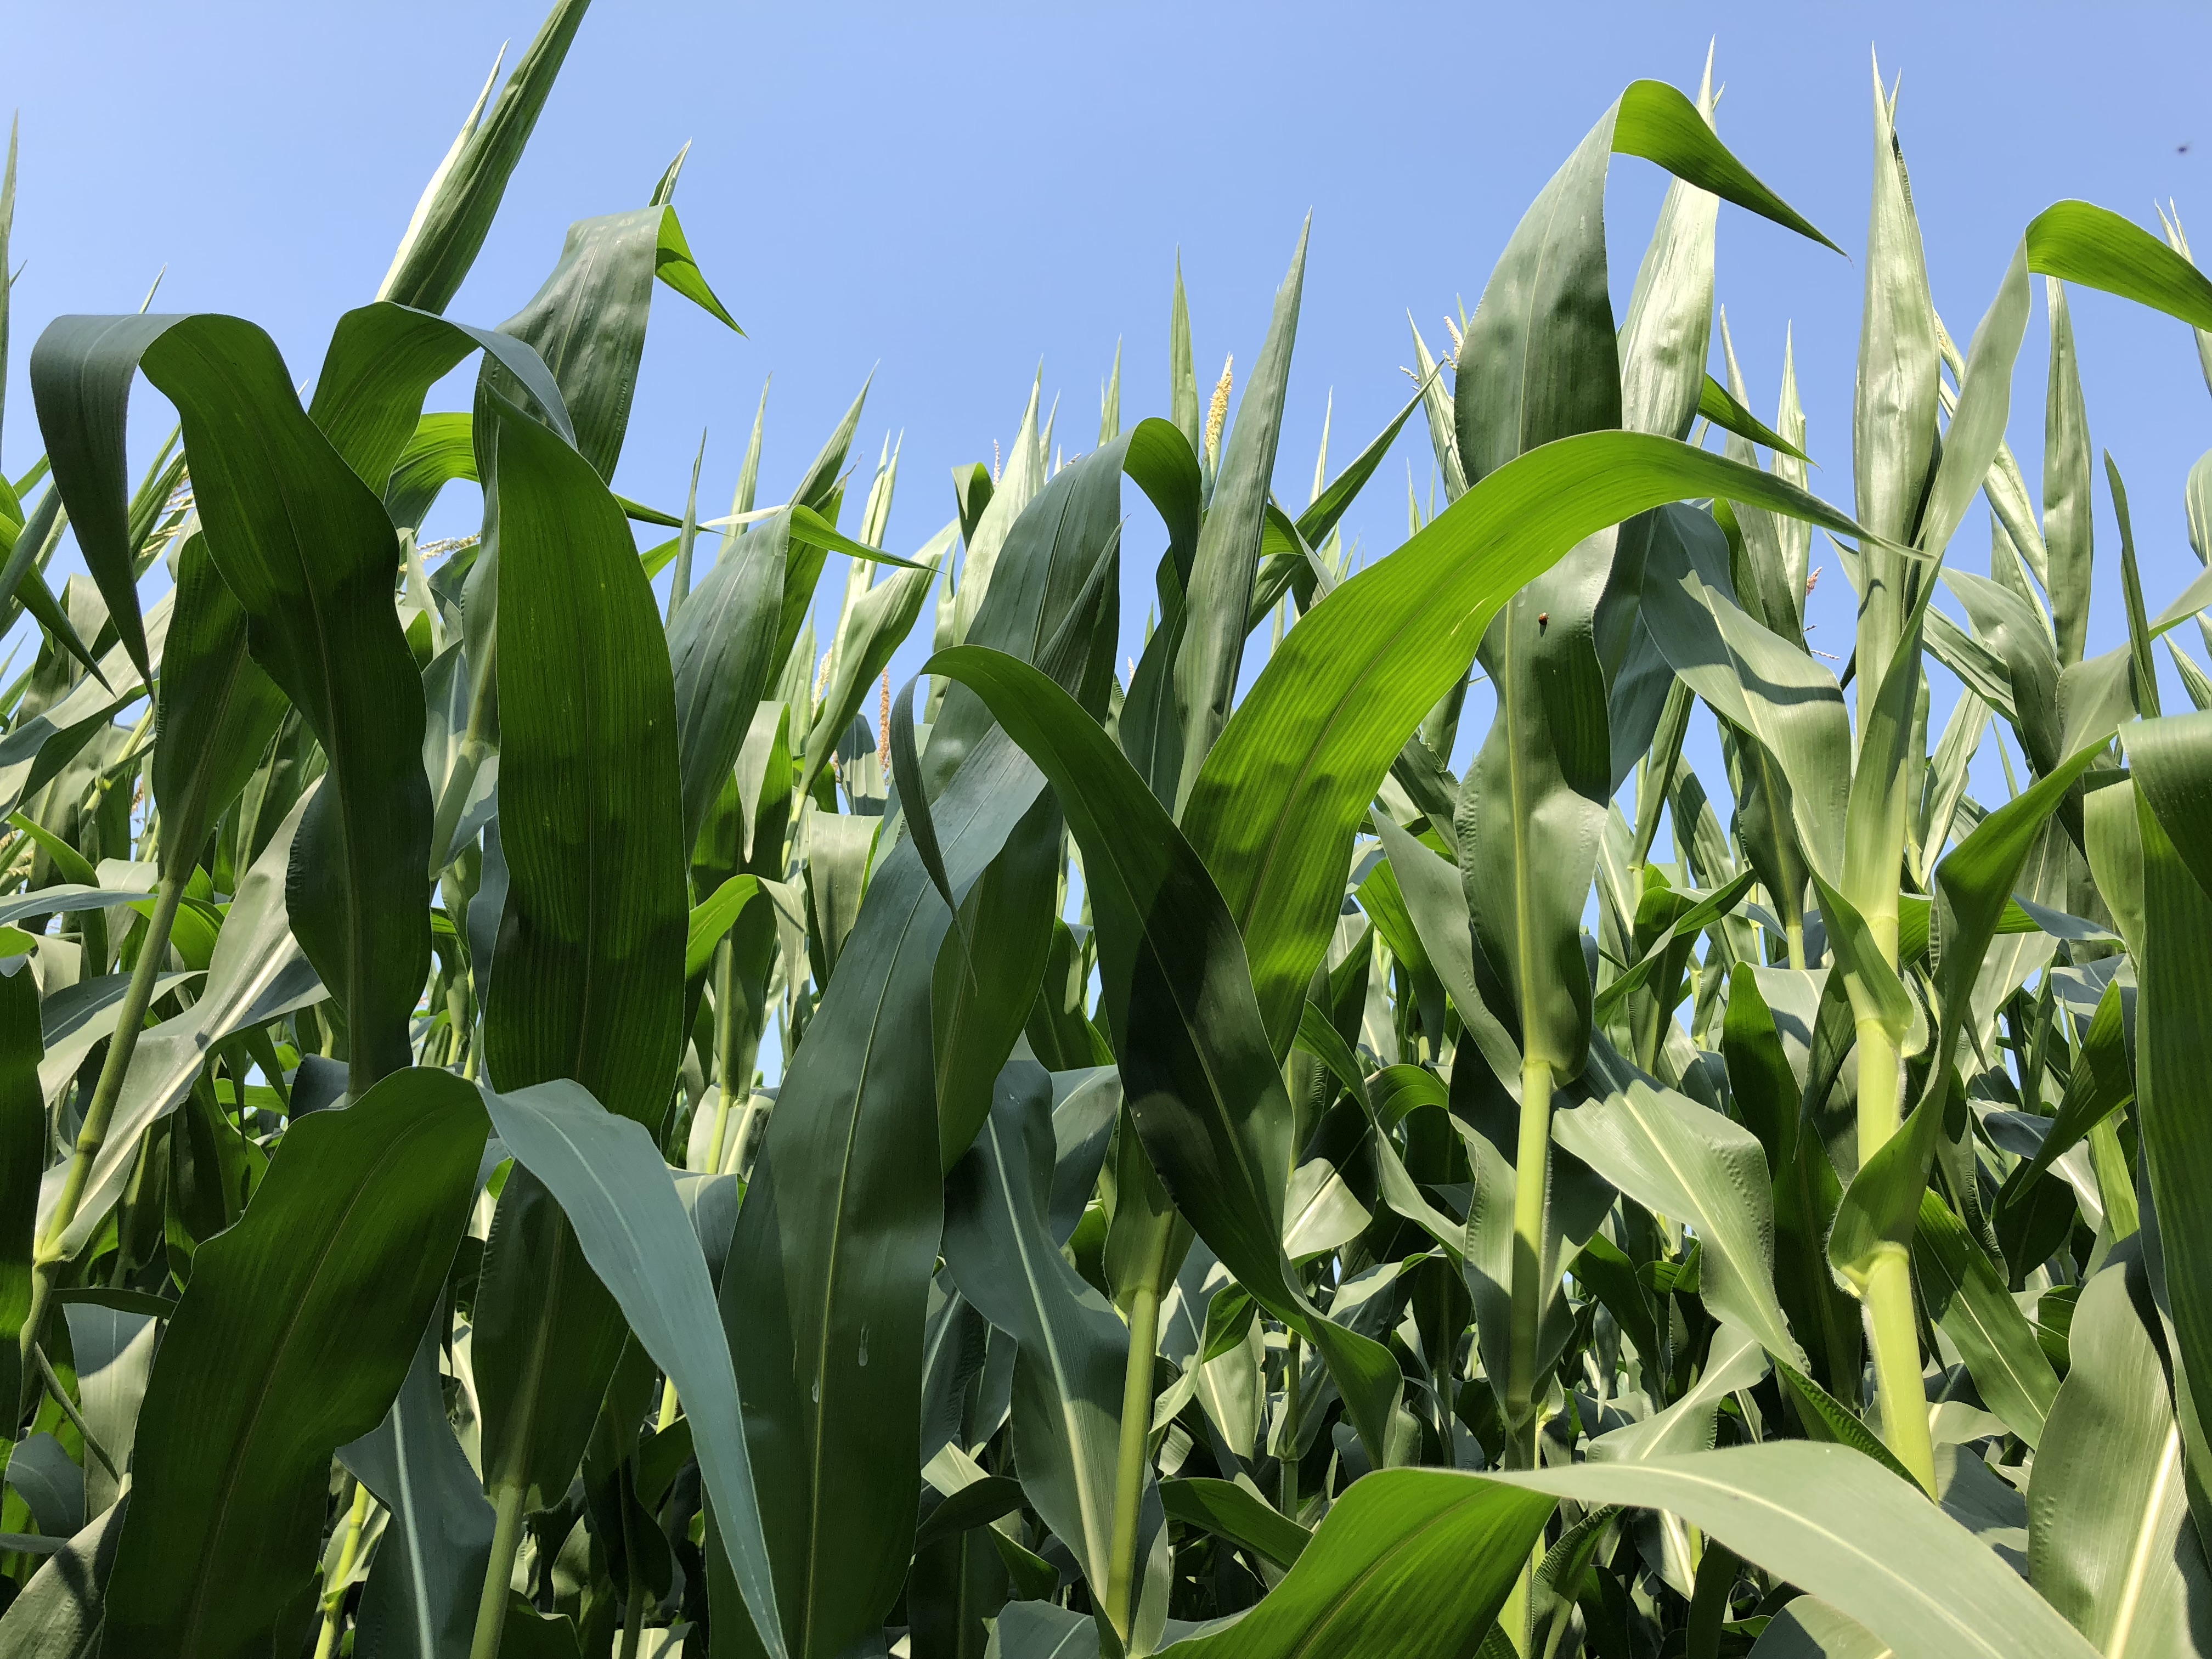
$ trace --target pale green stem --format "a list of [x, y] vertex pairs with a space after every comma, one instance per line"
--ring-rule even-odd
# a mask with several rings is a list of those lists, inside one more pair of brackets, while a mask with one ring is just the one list
[[118, 1012], [117, 1024], [51, 1220], [34, 1255], [32, 1304], [19, 1338], [24, 1379], [35, 1376], [33, 1358], [62, 1259], [61, 1241], [77, 1214], [92, 1167], [102, 1147], [168, 948], [171, 933], [183, 893], [183, 878], [170, 874], [161, 880], [142, 949]]
[[[1548, 1225], [1548, 1154], [1553, 1077], [1548, 1062], [1528, 1059], [1523, 1065], [1522, 1109], [1516, 1149], [1514, 1246], [1506, 1401], [1508, 1468], [1534, 1469], [1537, 1465], [1535, 1368], [1545, 1287], [1541, 1277], [1545, 1232]], [[1534, 1577], [1541, 1559], [1541, 1540], [1521, 1570], [1501, 1615], [1501, 1625], [1518, 1653], [1528, 1654]]]
[[1534, 1580], [1541, 1563], [1545, 1547], [1540, 1534], [1527, 1559], [1522, 1563], [1498, 1620], [1516, 1653], [1526, 1656], [1530, 1651]]
[[[1879, 1249], [1867, 1273], [1863, 1291], [1869, 1343], [1875, 1366], [1885, 1438], [1893, 1454], [1932, 1496], [1935, 1490], [1935, 1468], [1908, 1254], [1903, 1245], [1887, 1242]], [[1896, 1047], [1886, 1027], [1869, 1020], [1858, 1025], [1858, 1151], [1862, 1169], [1899, 1128], [1901, 1121], [1899, 1062]]]
[[1509, 1468], [1535, 1468], [1535, 1371], [1544, 1287], [1541, 1282], [1544, 1237], [1548, 1221], [1548, 1153], [1553, 1079], [1550, 1063], [1537, 1059], [1524, 1061], [1522, 1097], [1516, 1155], [1510, 1346], [1506, 1395]]
[[2114, 1242], [2123, 1240], [2140, 1231], [2141, 1220], [2138, 1200], [2126, 1155], [2118, 1135], [2116, 1118], [2108, 1116], [2092, 1127], [2087, 1137], [2092, 1164], [2106, 1207], [2108, 1230]]
[[77, 1430], [88, 1453], [96, 1459], [112, 1479], [120, 1483], [122, 1475], [109, 1454], [82, 1415], [76, 1402], [72, 1400], [41, 1347], [33, 1352], [38, 1369], [49, 1394], [69, 1422]]
[[470, 1651], [470, 1659], [497, 1659], [508, 1605], [514, 1563], [520, 1539], [524, 1492], [520, 1482], [507, 1482], [495, 1487], [495, 1528]]
[[315, 1659], [331, 1659], [337, 1650], [341, 1631], [345, 1589], [357, 1559], [361, 1540], [372, 1499], [368, 1489], [356, 1480], [346, 1530], [331, 1585], [323, 1598], [323, 1620], [315, 1650]]
[[1109, 1619], [1126, 1648], [1132, 1628], [1138, 1534], [1153, 1408], [1152, 1375], [1158, 1334], [1159, 1286], [1170, 1229], [1163, 1225], [1133, 1296], [1130, 1314], [1129, 1342], [1119, 1435], [1115, 1501], [1106, 1601]]
[[1302, 1408], [1302, 1364], [1301, 1338], [1294, 1329], [1288, 1334], [1285, 1371], [1285, 1401], [1279, 1445], [1281, 1506], [1285, 1514], [1296, 1520], [1300, 1506], [1298, 1455], [1297, 1447], [1301, 1425]]
[[1788, 964], [1794, 970], [1804, 972], [1807, 963], [1804, 930], [1802, 915], [1794, 915], [1784, 923]]

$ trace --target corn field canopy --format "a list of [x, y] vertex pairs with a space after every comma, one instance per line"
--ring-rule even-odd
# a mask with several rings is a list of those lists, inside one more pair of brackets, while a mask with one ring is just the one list
[[[1204, 397], [1178, 275], [1165, 410], [1125, 424], [1118, 360], [1087, 453], [1032, 399], [1006, 453], [958, 470], [947, 523], [921, 548], [886, 549], [897, 458], [856, 456], [860, 399], [797, 478], [761, 476], [762, 411], [734, 495], [665, 512], [611, 490], [655, 301], [738, 324], [689, 251], [672, 165], [647, 203], [577, 222], [544, 285], [495, 328], [447, 317], [584, 14], [562, 0], [506, 79], [486, 83], [371, 302], [335, 315], [321, 364], [289, 364], [255, 323], [222, 313], [58, 317], [27, 360], [40, 460], [0, 489], [1, 618], [35, 653], [5, 690], [0, 750], [0, 1659], [2135, 1659], [2212, 1654], [2212, 454], [2179, 487], [2198, 563], [2139, 564], [2120, 472], [2093, 447], [2069, 304], [2154, 307], [2212, 372], [2212, 294], [2182, 234], [2067, 200], [2027, 224], [1974, 326], [1948, 332], [1931, 301], [1892, 92], [1875, 79], [1854, 429], [1808, 434], [1795, 384], [1748, 387], [1715, 309], [1716, 219], [1838, 250], [1715, 135], [1711, 87], [1628, 86], [1531, 204], [1440, 361], [1417, 333], [1407, 404], [1348, 465], [1277, 495], [1307, 242], [1301, 233], [1257, 358]], [[1387, 555], [1348, 550], [1340, 521], [1400, 436], [1432, 450], [1442, 501]], [[1671, 174], [1624, 319], [1613, 314], [1602, 198], [1616, 154]], [[2007, 447], [2017, 352], [2039, 316], [2051, 336], [2039, 490]], [[1856, 592], [1848, 658], [1808, 648], [1805, 598], [1824, 562]], [[431, 541], [422, 526], [449, 483], [482, 494], [477, 533]], [[2093, 504], [2118, 509], [2119, 583], [2093, 592]], [[151, 459], [125, 453], [131, 410], [176, 428]], [[426, 411], [431, 387], [473, 364], [471, 407]], [[1136, 653], [1119, 639], [1125, 590], [1156, 606]]]

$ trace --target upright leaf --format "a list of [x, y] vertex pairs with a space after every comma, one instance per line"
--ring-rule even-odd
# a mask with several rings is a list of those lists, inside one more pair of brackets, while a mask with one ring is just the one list
[[1182, 734], [1182, 771], [1176, 798], [1178, 807], [1187, 800], [1207, 754], [1227, 720], [1239, 677], [1279, 440], [1304, 274], [1309, 226], [1304, 228], [1288, 272], [1278, 293], [1266, 340], [1240, 402], [1185, 587], [1185, 634], [1175, 666], [1175, 703]]
[[488, 234], [509, 179], [526, 144], [590, 1], [557, 0], [509, 78], [487, 121], [479, 121], [491, 88], [489, 80], [453, 144], [426, 186], [377, 297], [434, 313], [441, 312], [458, 290]]

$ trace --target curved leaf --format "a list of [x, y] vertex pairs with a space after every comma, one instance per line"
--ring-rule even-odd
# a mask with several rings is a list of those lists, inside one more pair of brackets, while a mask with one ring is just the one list
[[1336, 588], [1289, 632], [1225, 727], [1182, 814], [1183, 829], [1216, 880], [1243, 940], [1271, 1047], [1286, 1051], [1311, 970], [1335, 921], [1352, 836], [1391, 761], [1468, 661], [1489, 623], [1512, 593], [1585, 536], [1665, 501], [1709, 493], [1769, 507], [1853, 536], [1860, 532], [1847, 518], [1772, 476], [1651, 434], [1601, 431], [1557, 441], [1504, 465], [1394, 554]]
[[1398, 1389], [1395, 1363], [1380, 1346], [1319, 1315], [1297, 1284], [1283, 1248], [1284, 1211], [1292, 1167], [1290, 1103], [1261, 1029], [1237, 932], [1202, 862], [1110, 738], [1068, 696], [1019, 660], [979, 646], [939, 651], [924, 667], [969, 684], [1049, 780], [1080, 846], [1098, 933], [1103, 1005], [1133, 1119], [1176, 1206], [1252, 1297], [1314, 1343], [1335, 1376], [1358, 1431], [1379, 1461], [1388, 1408]]
[[398, 1392], [465, 1221], [487, 1126], [473, 1088], [450, 1073], [410, 1069], [392, 1075], [346, 1109], [316, 1113], [293, 1125], [241, 1222], [198, 1246], [191, 1285], [168, 1324], [141, 1410], [131, 1503], [106, 1600], [106, 1642], [113, 1651], [175, 1653], [179, 1658], [267, 1653], [273, 1628], [312, 1568], [333, 1449], [374, 1429]]
[[697, 1239], [666, 1165], [647, 1133], [604, 1108], [578, 1085], [564, 1080], [488, 1097], [484, 1103], [501, 1141], [555, 1194], [592, 1270], [617, 1302], [634, 1334], [684, 1400], [703, 1484], [714, 1506], [717, 1536], [726, 1549], [757, 1632], [774, 1659], [783, 1659], [781, 1632], [744, 1429], [737, 1376], [714, 1311], [714, 1292]]

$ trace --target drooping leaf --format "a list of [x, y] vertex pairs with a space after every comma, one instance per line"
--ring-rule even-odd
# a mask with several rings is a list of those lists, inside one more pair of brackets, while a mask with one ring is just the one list
[[716, 1537], [726, 1548], [760, 1638], [774, 1659], [783, 1656], [776, 1601], [752, 1479], [736, 1375], [713, 1310], [713, 1293], [698, 1242], [659, 1151], [644, 1130], [605, 1109], [576, 1084], [562, 1080], [490, 1097], [485, 1103], [501, 1140], [556, 1196], [592, 1271], [618, 1304], [632, 1333], [684, 1400], [703, 1482], [714, 1506]]
[[1557, 1140], [1641, 1205], [1694, 1225], [1701, 1247], [1700, 1292], [1715, 1311], [1745, 1328], [1778, 1357], [1802, 1369], [1806, 1361], [1773, 1291], [1774, 1228], [1763, 1149], [1748, 1129], [1673, 1091], [1655, 1089], [1638, 1079], [1624, 1091], [1555, 1115], [1553, 1131]]
[[1107, 1595], [1115, 1505], [1115, 1485], [1123, 1376], [1131, 1336], [1110, 1306], [1066, 1261], [1046, 1228], [1052, 1157], [1048, 1080], [1034, 1062], [1017, 1062], [1001, 1075], [991, 1112], [971, 1149], [946, 1179], [945, 1264], [965, 1297], [1021, 1347], [1014, 1376], [1013, 1443], [1028, 1500], [1076, 1555], [1095, 1598]]
[[1047, 775], [1082, 847], [1099, 933], [1103, 1008], [1133, 1120], [1177, 1208], [1251, 1294], [1316, 1346], [1336, 1377], [1363, 1438], [1379, 1453], [1394, 1363], [1379, 1346], [1318, 1315], [1297, 1285], [1284, 1252], [1284, 1206], [1291, 1170], [1289, 1101], [1266, 1048], [1236, 931], [1202, 863], [1108, 736], [1066, 696], [1017, 659], [978, 646], [938, 653], [926, 666], [969, 685]]

